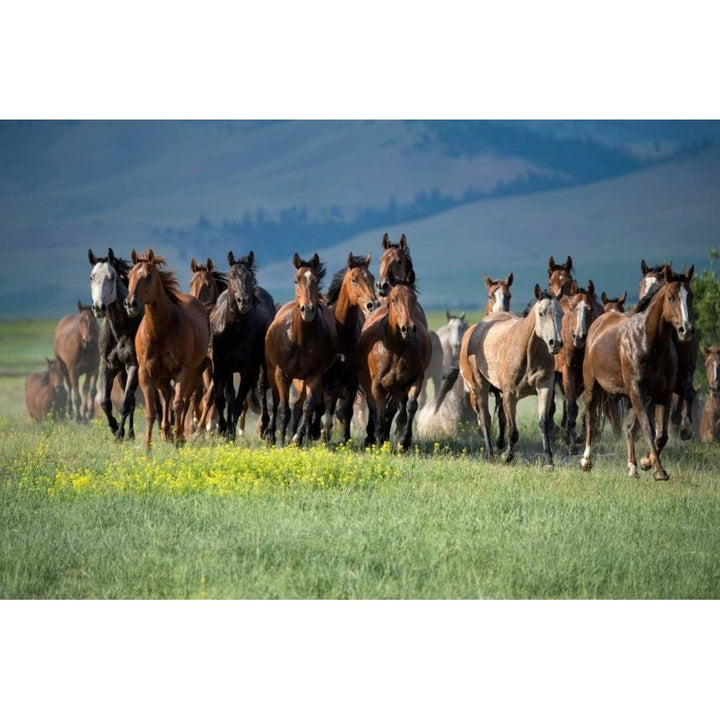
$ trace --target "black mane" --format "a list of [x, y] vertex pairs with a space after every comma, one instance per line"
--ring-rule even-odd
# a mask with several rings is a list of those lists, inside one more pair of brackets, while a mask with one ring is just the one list
[[648, 291], [638, 302], [630, 313], [632, 315], [645, 311], [648, 308], [652, 301], [658, 293], [667, 284], [663, 281], [660, 281], [652, 286]]

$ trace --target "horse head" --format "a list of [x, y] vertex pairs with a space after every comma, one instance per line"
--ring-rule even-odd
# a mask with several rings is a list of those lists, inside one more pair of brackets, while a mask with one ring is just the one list
[[417, 297], [411, 286], [407, 283], [399, 283], [392, 287], [388, 296], [388, 318], [389, 326], [399, 331], [403, 341], [408, 342], [412, 341], [417, 333], [415, 318], [417, 310]]
[[465, 318], [466, 313], [464, 311], [458, 316], [454, 316], [446, 309], [446, 314], [448, 333], [448, 343], [450, 347], [453, 359], [458, 358], [463, 336], [468, 327]]
[[143, 255], [139, 255], [133, 248], [131, 258], [133, 264], [128, 276], [128, 293], [124, 303], [126, 310], [131, 317], [136, 317], [141, 314], [145, 305], [155, 302], [158, 297], [163, 291], [169, 295], [177, 295], [179, 289], [173, 273], [165, 271], [161, 273], [157, 266], [165, 264], [165, 258], [161, 256], [156, 256], [151, 248]]
[[91, 306], [83, 304], [79, 299], [77, 305], [79, 313], [79, 330], [82, 349], [86, 349], [92, 345], [97, 343], [99, 332], [97, 324]]
[[641, 271], [642, 277], [639, 286], [638, 299], [642, 299], [650, 290], [655, 285], [663, 281], [666, 268], [672, 271], [671, 267], [672, 263], [661, 263], [652, 267], [647, 265], [643, 258], [641, 261]]
[[378, 296], [387, 297], [391, 288], [398, 283], [406, 283], [415, 290], [416, 277], [405, 234], [403, 234], [398, 245], [390, 242], [389, 235], [385, 233], [382, 244], [384, 251], [379, 263], [379, 275], [376, 285]]
[[663, 316], [676, 330], [678, 338], [681, 342], [689, 341], [694, 333], [694, 326], [692, 316], [692, 294], [691, 283], [694, 273], [694, 264], [689, 269], [685, 274], [674, 273], [668, 264], [663, 269], [663, 280], [667, 286], [663, 308]]
[[717, 345], [708, 347], [704, 346], [699, 347], [701, 352], [705, 358], [706, 375], [710, 394], [714, 397], [720, 396], [720, 346]]
[[552, 293], [556, 295], [569, 295], [573, 279], [572, 276], [572, 258], [568, 256], [565, 264], [557, 264], [551, 255], [548, 262], [548, 285]]
[[293, 259], [293, 264], [296, 269], [294, 281], [295, 285], [295, 300], [301, 313], [302, 322], [311, 322], [315, 317], [320, 299], [320, 282], [324, 276], [325, 269], [316, 252], [308, 262], [304, 260], [295, 252]]
[[98, 258], [90, 248], [88, 252], [89, 261], [93, 269], [90, 275], [92, 303], [92, 311], [96, 318], [104, 318], [110, 305], [114, 302], [123, 299], [122, 294], [121, 283], [126, 279], [128, 266], [124, 261], [114, 255], [112, 248], [108, 248], [108, 256]]
[[603, 290], [601, 296], [601, 300], [603, 304], [603, 311], [606, 312], [614, 311], [622, 313], [624, 312], [624, 307], [627, 297], [627, 290], [619, 298], [609, 298]]
[[544, 341], [552, 354], [557, 354], [562, 348], [562, 310], [558, 301], [558, 295], [544, 291], [536, 283], [535, 290], [535, 297], [537, 301], [530, 311], [535, 313], [535, 333], [537, 337]]
[[511, 293], [509, 289], [513, 282], [514, 276], [511, 272], [505, 280], [501, 279], [493, 280], [486, 274], [483, 275], [488, 293], [488, 301], [486, 309], [486, 314], [502, 311], [509, 312], [510, 307]]
[[254, 253], [252, 249], [247, 256], [236, 259], [231, 250], [228, 254], [228, 261], [230, 268], [228, 275], [228, 301], [242, 314], [248, 313], [252, 307], [255, 298], [256, 282], [254, 259]]
[[376, 296], [374, 278], [369, 269], [371, 255], [361, 257], [348, 253], [347, 268], [343, 277], [342, 286], [350, 304], [361, 309], [365, 318], [381, 305]]
[[573, 345], [577, 349], [584, 348], [590, 323], [595, 319], [593, 313], [594, 286], [592, 280], [589, 280], [587, 289], [578, 287], [577, 283], [573, 281], [570, 294], [561, 304], [564, 313], [563, 318], [563, 326], [566, 326]]
[[218, 284], [218, 278], [223, 275], [216, 272], [212, 260], [208, 257], [205, 265], [198, 264], [193, 256], [190, 263], [190, 267], [192, 274], [189, 285], [191, 295], [199, 300], [207, 310], [212, 309], [221, 292], [221, 288]]

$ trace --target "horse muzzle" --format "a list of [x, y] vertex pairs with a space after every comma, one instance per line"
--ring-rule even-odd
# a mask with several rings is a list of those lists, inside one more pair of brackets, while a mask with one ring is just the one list
[[678, 338], [681, 342], [685, 342], [690, 340], [694, 334], [694, 327], [692, 323], [683, 323], [676, 328], [677, 332]]
[[101, 319], [106, 316], [107, 308], [104, 303], [97, 304], [93, 303], [92, 307], [92, 311], [95, 317]]
[[580, 349], [585, 348], [586, 340], [586, 334], [573, 334], [573, 344], [575, 348]]
[[403, 325], [400, 328], [401, 337], [406, 341], [410, 341], [415, 337], [417, 333], [417, 329], [415, 324], [409, 324]]
[[313, 303], [313, 305], [301, 305], [300, 309], [301, 315], [303, 322], [311, 322], [315, 318], [316, 312], [316, 307]]
[[252, 301], [248, 299], [236, 299], [236, 306], [238, 310], [242, 315], [248, 313], [252, 305]]
[[556, 340], [551, 337], [547, 342], [548, 347], [550, 351], [553, 355], [557, 354], [563, 348], [563, 343], [561, 339]]
[[135, 317], [140, 314], [140, 310], [139, 305], [136, 299], [127, 298], [124, 303], [124, 306], [127, 312], [130, 317]]
[[377, 293], [382, 297], [386, 297], [389, 293], [390, 289], [390, 285], [388, 281], [381, 282], [377, 281], [376, 283], [376, 287]]

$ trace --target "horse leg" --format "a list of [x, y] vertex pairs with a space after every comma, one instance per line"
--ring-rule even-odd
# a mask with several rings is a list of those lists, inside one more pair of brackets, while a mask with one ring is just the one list
[[88, 397], [89, 407], [89, 411], [87, 417], [88, 421], [94, 419], [95, 415], [95, 399], [97, 392], [97, 368], [92, 370], [89, 376], [89, 393]]
[[69, 395], [72, 409], [70, 415], [75, 417], [76, 422], [82, 422], [81, 399], [79, 385], [79, 375], [74, 369], [70, 376], [70, 391]]
[[157, 416], [157, 392], [155, 387], [151, 384], [150, 379], [141, 366], [138, 372], [139, 384], [143, 393], [145, 404], [146, 434], [146, 449], [150, 450], [153, 425]]
[[257, 372], [249, 371], [241, 373], [241, 380], [238, 388], [236, 400], [236, 407], [240, 409], [240, 420], [243, 426], [243, 435], [244, 433], [244, 422], [245, 414], [247, 411], [247, 396], [250, 391], [257, 383]]
[[261, 439], [266, 434], [269, 421], [269, 417], [267, 399], [267, 370], [265, 365], [263, 362], [260, 366], [260, 370], [256, 387], [259, 396], [261, 407], [261, 415], [259, 428], [259, 432]]
[[377, 407], [379, 417], [380, 417], [378, 437], [379, 444], [389, 441], [392, 422], [398, 407], [398, 402], [391, 394], [387, 394], [383, 405]]
[[514, 395], [510, 390], [503, 394], [503, 407], [505, 412], [508, 428], [508, 445], [501, 457], [504, 463], [510, 463], [514, 457], [514, 446], [518, 440], [519, 434], [516, 424], [516, 407], [517, 401]]
[[111, 395], [114, 380], [117, 373], [117, 369], [110, 367], [107, 363], [103, 363], [102, 374], [102, 383], [100, 404], [102, 409], [106, 416], [111, 432], [115, 435], [116, 439], [122, 439], [117, 437], [118, 427], [118, 423], [113, 414]]
[[587, 471], [591, 470], [593, 464], [592, 460], [593, 444], [598, 438], [600, 427], [600, 411], [602, 410], [603, 394], [603, 390], [595, 378], [591, 371], [583, 369], [584, 389], [584, 399], [585, 409], [584, 413], [585, 429], [585, 448], [580, 464], [582, 470]]
[[290, 418], [290, 404], [289, 399], [291, 382], [282, 369], [277, 366], [275, 374], [279, 397], [279, 401], [280, 441], [280, 445], [284, 447], [286, 433]]
[[116, 438], [122, 440], [124, 436], [124, 428], [126, 420], [128, 421], [128, 439], [134, 439], [135, 435], [134, 430], [134, 415], [136, 400], [136, 390], [138, 386], [138, 370], [137, 366], [131, 366], [127, 372], [123, 371], [126, 376], [123, 398], [120, 409], [120, 424]]
[[685, 402], [685, 412], [682, 419], [681, 424], [680, 436], [682, 440], [687, 440], [691, 439], [693, 434], [692, 429], [694, 420], [693, 419], [693, 407], [697, 393], [696, 392], [692, 382], [692, 378], [688, 378], [686, 383]]
[[651, 466], [654, 470], [653, 477], [657, 480], [668, 480], [669, 476], [662, 466], [659, 457], [659, 452], [655, 436], [654, 418], [651, 408], [643, 402], [638, 386], [634, 385], [631, 390], [630, 399], [636, 415], [645, 436], [649, 449], [648, 455], [642, 458], [641, 463], [642, 470], [648, 470]]
[[563, 411], [565, 417], [565, 440], [569, 454], [575, 454], [577, 437], [576, 428], [576, 422], [578, 413], [577, 394], [577, 388], [576, 381], [573, 370], [569, 369], [565, 374], [563, 380], [563, 392], [564, 396]]
[[[409, 448], [412, 440], [412, 426], [419, 404], [417, 399], [420, 389], [420, 384], [416, 383], [410, 387], [406, 401], [402, 406], [406, 411], [405, 431], [400, 441], [399, 449], [406, 452]], [[435, 393], [435, 397], [439, 396], [440, 389], [436, 386]]]
[[[547, 460], [546, 467], [551, 469], [554, 465], [550, 441], [551, 422], [550, 413], [551, 402], [554, 392], [554, 381], [548, 385], [537, 388], [538, 406], [538, 424], [542, 437], [543, 449], [546, 455]], [[573, 448], [574, 446], [574, 418], [572, 418], [573, 426]], [[577, 414], [577, 405], [575, 402], [575, 414]], [[568, 424], [572, 416], [568, 414]]]

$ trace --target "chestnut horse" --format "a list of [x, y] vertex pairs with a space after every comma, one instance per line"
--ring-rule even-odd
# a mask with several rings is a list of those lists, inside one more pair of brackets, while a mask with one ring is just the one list
[[574, 453], [577, 440], [576, 425], [578, 410], [578, 399], [584, 390], [582, 372], [586, 340], [590, 326], [600, 315], [595, 308], [597, 304], [592, 280], [589, 280], [587, 289], [578, 287], [576, 281], [572, 282], [570, 294], [559, 299], [563, 313], [561, 330], [563, 346], [555, 356], [556, 382], [560, 387], [564, 400], [561, 426], [564, 430], [564, 439], [570, 453]]
[[495, 312], [510, 312], [510, 307], [511, 293], [510, 288], [512, 285], [514, 277], [512, 271], [504, 280], [500, 279], [492, 280], [487, 274], [483, 274], [484, 281], [488, 292], [488, 300], [485, 311], [485, 315]]
[[[134, 414], [138, 384], [138, 363], [135, 348], [135, 339], [141, 318], [129, 316], [124, 304], [127, 293], [128, 276], [130, 265], [115, 255], [110, 247], [106, 257], [97, 257], [92, 250], [88, 249], [88, 258], [92, 268], [90, 279], [91, 283], [92, 309], [96, 318], [106, 318], [101, 328], [99, 341], [101, 364], [101, 391], [100, 404], [105, 414], [112, 433], [118, 441], [125, 437], [125, 424], [128, 423], [128, 439], [134, 439]], [[120, 422], [116, 420], [113, 414], [112, 394], [114, 382], [118, 377], [122, 388], [122, 399], [119, 406]]]
[[708, 385], [709, 393], [704, 406], [700, 422], [699, 437], [701, 441], [707, 443], [720, 440], [720, 346], [715, 345], [709, 347], [701, 346], [701, 351], [705, 359], [706, 374]]
[[56, 420], [64, 418], [66, 414], [68, 398], [63, 379], [63, 374], [57, 360], [46, 359], [46, 370], [42, 372], [32, 373], [26, 378], [25, 389], [25, 395], [26, 407], [31, 418], [37, 421], [41, 421], [50, 418]]
[[146, 446], [150, 449], [152, 428], [156, 415], [155, 395], [159, 391], [162, 401], [161, 436], [166, 440], [171, 436], [170, 407], [172, 390], [170, 382], [174, 382], [174, 396], [172, 406], [175, 416], [174, 439], [177, 444], [184, 442], [184, 427], [190, 399], [199, 381], [199, 376], [206, 357], [210, 335], [207, 314], [199, 300], [181, 292], [174, 273], [164, 269], [166, 259], [155, 255], [151, 248], [145, 255], [138, 255], [133, 248], [131, 255], [133, 266], [129, 273], [129, 285], [125, 305], [130, 316], [137, 316], [145, 309], [134, 341], [139, 365], [139, 383], [145, 399], [146, 431]]
[[625, 312], [624, 305], [627, 299], [627, 290], [620, 296], [616, 298], [609, 298], [603, 290], [601, 296], [601, 300], [603, 307], [603, 312], [608, 312], [613, 311], [621, 313]]
[[268, 379], [272, 392], [272, 408], [267, 436], [270, 442], [274, 443], [276, 439], [276, 427], [280, 411], [280, 444], [284, 446], [287, 427], [290, 421], [289, 395], [293, 379], [302, 380], [307, 397], [303, 405], [302, 418], [293, 441], [311, 443], [310, 424], [313, 412], [322, 400], [323, 374], [330, 368], [337, 356], [338, 340], [335, 318], [332, 311], [320, 297], [320, 283], [326, 271], [316, 252], [309, 261], [301, 259], [296, 252], [293, 258], [295, 293], [295, 299], [280, 307], [269, 327], [265, 339], [265, 353]]
[[[668, 265], [663, 271], [663, 281], [654, 285], [629, 314], [606, 313], [596, 320], [589, 331], [583, 368], [586, 435], [586, 444], [581, 466], [586, 471], [591, 469], [593, 445], [601, 430], [602, 410], [607, 397], [627, 396], [630, 402], [626, 428], [628, 473], [630, 477], [638, 478], [635, 450], [635, 438], [638, 428], [642, 428], [649, 447], [649, 454], [641, 459], [641, 467], [645, 470], [653, 468], [655, 480], [668, 480], [668, 475], [660, 462], [660, 454], [667, 441], [668, 416], [678, 368], [678, 361], [672, 334], [676, 331], [680, 342], [688, 342], [694, 334], [690, 297], [694, 265], [685, 276], [673, 274]], [[660, 428], [655, 427], [656, 413], [660, 420]], [[652, 412], [654, 403], [660, 413]]]
[[572, 258], [568, 255], [565, 264], [557, 264], [554, 259], [554, 256], [550, 256], [548, 263], [548, 287], [550, 292], [556, 296], [570, 294], [573, 278], [572, 276], [573, 266]]
[[557, 297], [535, 285], [536, 301], [525, 316], [502, 312], [489, 314], [466, 330], [461, 348], [459, 369], [455, 368], [447, 374], [436, 408], [440, 406], [445, 395], [452, 387], [461, 373], [485, 441], [485, 456], [489, 459], [494, 456], [490, 433], [491, 420], [488, 401], [490, 391], [499, 391], [502, 395], [504, 420], [508, 425], [508, 445], [501, 457], [507, 463], [514, 458], [514, 448], [519, 436], [515, 418], [517, 401], [534, 393], [538, 396], [538, 413], [544, 451], [549, 466], [554, 465], [549, 435], [551, 423], [550, 413], [554, 391], [555, 377], [554, 355], [562, 349], [561, 326], [562, 313]]
[[[682, 341], [677, 337], [677, 333], [673, 331], [673, 340], [677, 354], [678, 362], [677, 379], [673, 397], [670, 417], [671, 425], [674, 431], [679, 431], [681, 440], [687, 440], [692, 437], [693, 409], [696, 393], [693, 382], [698, 356], [698, 340], [696, 336], [688, 343]], [[677, 275], [671, 269], [671, 263], [665, 263], [650, 267], [642, 259], [641, 264], [642, 277], [639, 287], [639, 300], [656, 284], [663, 281], [665, 268], [669, 270], [671, 278]], [[688, 310], [692, 313], [692, 303]], [[691, 304], [693, 296], [689, 297]]]
[[[229, 272], [227, 277], [228, 287], [218, 300], [210, 315], [212, 335], [214, 404], [218, 412], [219, 431], [234, 440], [237, 419], [246, 408], [246, 401], [249, 393], [257, 389], [261, 405], [260, 436], [264, 434], [269, 419], [266, 395], [267, 378], [265, 360], [265, 335], [275, 315], [274, 300], [263, 290], [263, 295], [259, 295], [255, 272], [254, 254], [252, 250], [246, 257], [235, 258], [232, 252], [228, 253]], [[233, 378], [234, 373], [240, 373], [239, 387], [235, 393]], [[224, 414], [227, 404], [227, 420]], [[244, 431], [244, 413], [242, 425]]]
[[418, 400], [432, 351], [430, 335], [424, 322], [424, 313], [417, 300], [416, 293], [409, 284], [399, 282], [392, 286], [387, 297], [387, 304], [376, 311], [366, 320], [359, 338], [357, 350], [358, 377], [368, 403], [368, 418], [365, 443], [366, 447], [377, 441], [380, 445], [389, 439], [392, 422], [397, 412], [396, 435], [399, 449], [404, 451], [408, 449], [412, 440], [412, 425], [418, 406]]
[[[54, 338], [54, 354], [60, 366], [62, 374], [69, 389], [68, 402], [68, 417], [74, 417], [78, 422], [93, 419], [95, 410], [95, 398], [100, 359], [99, 342], [99, 329], [90, 306], [85, 306], [78, 300], [78, 314], [63, 315], [57, 326]], [[81, 394], [79, 380], [84, 374], [85, 378]]]

